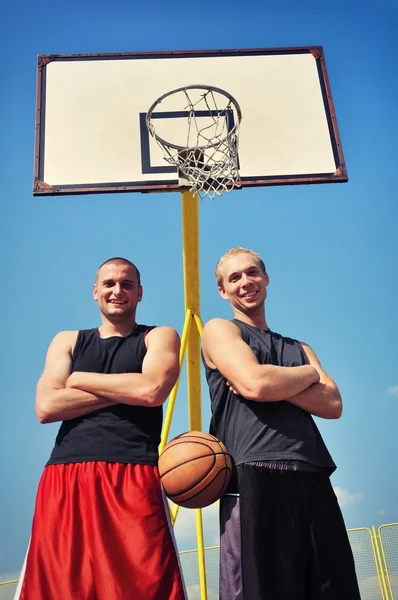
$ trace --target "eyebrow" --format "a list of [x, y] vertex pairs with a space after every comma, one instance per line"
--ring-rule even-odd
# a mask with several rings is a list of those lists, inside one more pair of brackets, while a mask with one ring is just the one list
[[259, 268], [258, 266], [253, 264], [253, 265], [250, 266], [239, 271], [234, 272], [229, 275], [228, 278], [231, 278], [247, 271], [249, 271], [253, 269], [259, 270]]
[[[127, 278], [122, 280], [122, 283], [130, 283], [134, 284], [137, 283], [133, 280]], [[113, 278], [103, 279], [102, 283], [110, 283], [115, 281], [115, 279]]]

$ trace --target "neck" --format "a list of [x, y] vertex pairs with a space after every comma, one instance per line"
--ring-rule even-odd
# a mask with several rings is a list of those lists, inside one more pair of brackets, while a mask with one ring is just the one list
[[114, 336], [125, 337], [131, 333], [132, 333], [136, 326], [135, 315], [134, 315], [128, 319], [118, 322], [113, 322], [102, 315], [102, 321], [101, 325], [98, 330], [102, 338], [112, 337]]
[[233, 312], [234, 314], [234, 318], [253, 326], [258, 328], [264, 331], [268, 329], [268, 326], [266, 320], [265, 314], [264, 307], [260, 308], [251, 312], [247, 312], [245, 313], [239, 310], [234, 308]]

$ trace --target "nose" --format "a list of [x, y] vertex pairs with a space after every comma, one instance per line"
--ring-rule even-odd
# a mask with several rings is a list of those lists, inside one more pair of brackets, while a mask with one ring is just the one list
[[122, 287], [121, 287], [120, 283], [116, 283], [114, 287], [114, 293], [116, 296], [120, 295], [122, 291]]
[[247, 274], [243, 273], [241, 277], [241, 284], [245, 286], [248, 285], [250, 285], [252, 283], [250, 278], [249, 278]]

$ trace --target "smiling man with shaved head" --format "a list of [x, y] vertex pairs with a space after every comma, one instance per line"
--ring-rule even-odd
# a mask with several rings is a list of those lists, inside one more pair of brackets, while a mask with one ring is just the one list
[[60, 332], [50, 344], [43, 373], [37, 385], [36, 412], [41, 424], [62, 421], [54, 447], [39, 484], [31, 541], [16, 596], [20, 600], [180, 600], [186, 600], [176, 549], [157, 469], [158, 453], [162, 422], [162, 407], [178, 377], [180, 340], [176, 331], [169, 327], [148, 326], [136, 323], [136, 310], [143, 297], [140, 272], [132, 262], [116, 256], [103, 263], [97, 271], [93, 294], [100, 310], [101, 324], [93, 329]]

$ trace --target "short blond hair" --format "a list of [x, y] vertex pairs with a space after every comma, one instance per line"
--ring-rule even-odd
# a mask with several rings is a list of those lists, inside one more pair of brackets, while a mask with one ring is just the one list
[[220, 270], [225, 260], [233, 256], [244, 253], [248, 254], [255, 258], [258, 262], [265, 275], [266, 271], [266, 267], [260, 255], [253, 251], [249, 249], [242, 247], [234, 247], [223, 254], [216, 265], [216, 269], [215, 273], [217, 284], [220, 288], [222, 285], [222, 276]]

